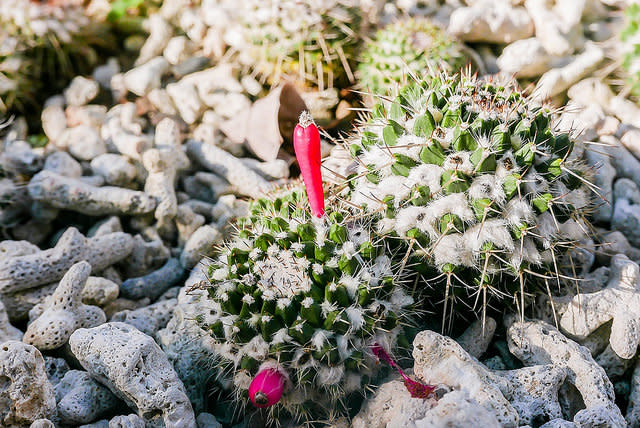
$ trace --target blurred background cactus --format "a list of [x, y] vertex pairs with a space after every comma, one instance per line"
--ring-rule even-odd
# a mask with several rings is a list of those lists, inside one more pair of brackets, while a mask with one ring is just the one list
[[359, 61], [358, 70], [359, 86], [365, 91], [380, 95], [386, 94], [411, 80], [410, 74], [420, 76], [429, 68], [436, 69], [441, 68], [447, 71], [456, 72], [465, 66], [469, 61], [464, 52], [464, 46], [447, 34], [445, 30], [435, 25], [426, 18], [408, 18], [395, 21], [378, 30], [373, 38], [366, 42]]
[[5, 0], [0, 3], [0, 111], [4, 114], [15, 112], [24, 114], [30, 119], [38, 118], [43, 103], [47, 96], [60, 92], [75, 75], [89, 73], [99, 60], [98, 50], [114, 50], [114, 39], [106, 26], [90, 20], [86, 15], [83, 7], [74, 1], [40, 3], [27, 0]]
[[353, 69], [356, 44], [363, 29], [361, 26], [362, 20], [357, 0], [325, 0], [310, 2], [266, 0], [248, 0], [240, 2], [224, 0], [224, 4], [232, 17], [232, 27], [225, 36], [227, 42], [233, 51], [237, 53], [239, 62], [249, 67], [266, 82], [276, 84], [284, 77], [288, 76], [320, 88], [341, 87], [354, 83]]
[[248, 404], [247, 391], [251, 380], [265, 364], [275, 364], [286, 372], [288, 385], [280, 402], [267, 410], [270, 422], [292, 418], [299, 421], [317, 420], [345, 412], [348, 397], [354, 394], [361, 398], [381, 367], [370, 347], [377, 343], [389, 351], [409, 345], [404, 335], [404, 328], [411, 320], [413, 300], [400, 287], [389, 256], [372, 235], [370, 226], [334, 205], [325, 219], [311, 219], [303, 192], [294, 191], [271, 200], [262, 198], [253, 203], [248, 217], [240, 221], [238, 237], [227, 244], [220, 257], [209, 267], [210, 295], [218, 309], [202, 316], [199, 322], [218, 342], [220, 384], [233, 393], [235, 406], [243, 407]]
[[516, 304], [522, 312], [523, 297], [557, 284], [567, 268], [571, 277], [571, 252], [588, 233], [590, 227], [585, 216], [592, 202], [589, 175], [569, 135], [553, 133], [551, 126], [551, 112], [543, 107], [537, 107], [512, 87], [477, 79], [467, 73], [451, 76], [444, 73], [430, 73], [421, 81], [409, 83], [392, 102], [378, 105], [352, 141], [351, 151], [360, 165], [358, 173], [351, 181], [350, 202], [375, 217], [375, 229], [389, 242], [397, 241], [404, 250], [407, 269], [420, 273], [424, 279], [420, 287], [436, 312], [451, 320], [471, 309], [484, 312], [490, 303]]
[[640, 4], [636, 3], [632, 3], [625, 10], [626, 25], [620, 35], [622, 42], [622, 66], [625, 71], [629, 90], [636, 97], [640, 96]]

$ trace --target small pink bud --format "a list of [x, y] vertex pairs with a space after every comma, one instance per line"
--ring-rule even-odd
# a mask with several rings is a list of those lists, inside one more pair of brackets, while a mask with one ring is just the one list
[[293, 143], [296, 156], [306, 190], [312, 214], [317, 217], [322, 217], [324, 214], [324, 195], [322, 182], [321, 165], [321, 144], [319, 131], [308, 111], [303, 111], [300, 116], [299, 121], [294, 130]]
[[407, 376], [397, 363], [392, 359], [382, 346], [377, 343], [372, 346], [372, 350], [378, 359], [384, 361], [399, 372], [404, 382], [405, 387], [413, 398], [427, 398], [433, 394], [435, 387], [431, 385], [425, 384], [415, 381]]
[[286, 377], [278, 370], [274, 368], [267, 368], [260, 371], [253, 379], [249, 387], [249, 397], [251, 401], [256, 407], [261, 408], [269, 407], [275, 404], [281, 399], [286, 382]]

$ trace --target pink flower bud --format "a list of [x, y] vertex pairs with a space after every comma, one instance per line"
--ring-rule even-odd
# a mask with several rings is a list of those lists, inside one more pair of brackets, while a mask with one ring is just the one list
[[256, 407], [261, 408], [269, 407], [275, 404], [281, 399], [286, 382], [286, 378], [285, 375], [275, 368], [267, 368], [260, 371], [253, 379], [249, 387], [249, 397], [251, 401]]

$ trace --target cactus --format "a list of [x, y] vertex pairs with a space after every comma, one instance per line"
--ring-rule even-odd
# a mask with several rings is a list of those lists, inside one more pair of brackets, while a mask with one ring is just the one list
[[85, 15], [82, 6], [58, 6], [25, 0], [3, 0], [0, 4], [0, 113], [11, 112], [25, 113], [32, 109], [39, 109], [47, 95], [58, 92], [77, 74], [90, 71], [98, 59], [95, 47], [108, 48], [114, 40], [106, 33], [106, 29], [103, 25], [90, 21]]
[[622, 42], [622, 67], [632, 95], [640, 98], [640, 8], [640, 4], [636, 3], [632, 3], [625, 10], [626, 25], [620, 34], [620, 38]]
[[251, 67], [255, 73], [261, 76], [270, 84], [276, 84], [284, 77], [289, 76], [321, 88], [340, 87], [354, 81], [352, 70], [352, 59], [360, 28], [361, 19], [356, 0], [322, 0], [310, 2], [302, 2], [294, 0], [245, 0], [241, 2], [226, 0], [236, 26], [227, 33], [233, 33], [235, 37], [227, 37], [227, 41], [238, 53], [240, 62]]
[[543, 106], [536, 107], [512, 85], [504, 85], [480, 80], [466, 72], [452, 76], [433, 72], [420, 81], [408, 84], [392, 102], [375, 106], [370, 118], [351, 141], [350, 148], [360, 167], [342, 196], [373, 218], [377, 232], [388, 241], [404, 247], [405, 265], [426, 280], [424, 300], [438, 305], [444, 319], [452, 320], [450, 310], [464, 315], [463, 304], [453, 308], [452, 301], [466, 304], [471, 308], [482, 307], [483, 316], [491, 298], [495, 304], [520, 296], [514, 302], [524, 312], [524, 298], [542, 285], [547, 290], [565, 277], [564, 267], [571, 267], [572, 251], [590, 230], [585, 215], [592, 204], [591, 191], [597, 191], [589, 182], [589, 171], [569, 135], [554, 132], [551, 127], [551, 110]]
[[367, 42], [364, 48], [357, 71], [360, 86], [365, 90], [375, 94], [387, 94], [392, 89], [396, 89], [406, 83], [411, 73], [420, 75], [429, 68], [442, 68], [448, 71], [459, 71], [468, 61], [464, 53], [463, 45], [446, 34], [444, 30], [433, 24], [427, 18], [407, 18], [387, 25], [378, 31], [373, 39]]
[[370, 234], [370, 225], [352, 217], [348, 211], [333, 206], [322, 219], [309, 214], [303, 191], [293, 190], [272, 200], [260, 199], [252, 203], [249, 216], [239, 221], [239, 235], [227, 244], [220, 257], [209, 268], [210, 285], [209, 295], [217, 309], [198, 318], [199, 324], [217, 340], [219, 383], [235, 393], [233, 400], [239, 408], [250, 407], [249, 399], [258, 407], [264, 407], [271, 424], [290, 418], [300, 422], [331, 417], [346, 410], [346, 399], [363, 391], [372, 383], [381, 367], [371, 347], [378, 343], [389, 351], [408, 346], [403, 327], [411, 321], [413, 300], [399, 285], [390, 258]]

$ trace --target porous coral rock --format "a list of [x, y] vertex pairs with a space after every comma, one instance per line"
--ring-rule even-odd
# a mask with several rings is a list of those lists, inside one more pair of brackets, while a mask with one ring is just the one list
[[16, 341], [8, 341], [0, 344], [0, 378], [2, 382], [0, 386], [0, 424], [5, 427], [16, 428], [25, 426], [40, 418], [48, 418], [54, 415], [56, 410], [56, 402], [53, 387], [47, 378], [44, 361], [40, 352], [33, 346]]
[[64, 276], [53, 294], [44, 304], [44, 311], [28, 325], [23, 341], [33, 345], [42, 350], [49, 350], [58, 348], [66, 344], [70, 336], [76, 329], [84, 327], [93, 327], [106, 322], [106, 317], [103, 311], [95, 306], [86, 305], [81, 302], [82, 291], [91, 271], [91, 265], [84, 260], [72, 266]]
[[613, 320], [611, 328], [610, 344], [615, 353], [622, 358], [629, 359], [635, 356], [640, 339], [639, 326], [640, 320], [640, 269], [637, 264], [631, 261], [624, 254], [618, 254], [612, 258], [610, 266], [611, 271], [607, 287], [594, 293], [578, 293], [566, 308], [560, 320], [560, 326], [566, 332], [579, 338], [584, 338], [606, 322]]
[[165, 355], [152, 338], [139, 331], [134, 327], [123, 323], [115, 322], [88, 329], [79, 329], [74, 332], [69, 341], [70, 349], [85, 369], [96, 379], [138, 412], [148, 425], [164, 424], [167, 428], [196, 428], [195, 417], [182, 383]]
[[544, 364], [553, 364], [566, 370], [567, 379], [579, 392], [585, 407], [573, 416], [576, 424], [601, 423], [611, 424], [606, 426], [625, 426], [625, 422], [620, 410], [615, 404], [613, 386], [602, 367], [596, 363], [587, 348], [581, 346], [562, 335], [557, 329], [541, 321], [527, 321], [523, 322], [515, 322], [508, 328], [507, 335], [510, 352], [527, 365]]
[[92, 422], [108, 413], [116, 408], [120, 401], [112, 394], [110, 390], [93, 379], [87, 372], [78, 370], [69, 370], [55, 387], [55, 392], [59, 419], [63, 424], [76, 425]]
[[85, 238], [77, 229], [70, 227], [62, 235], [54, 248], [40, 251], [32, 254], [3, 258], [0, 262], [0, 293], [5, 294], [36, 287], [43, 284], [49, 284], [60, 279], [75, 263], [85, 260], [97, 271], [102, 270], [124, 258], [130, 253], [133, 245], [130, 235], [120, 232], [89, 238]]

